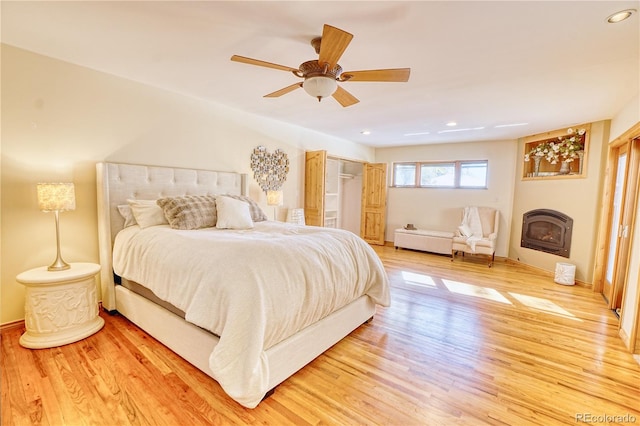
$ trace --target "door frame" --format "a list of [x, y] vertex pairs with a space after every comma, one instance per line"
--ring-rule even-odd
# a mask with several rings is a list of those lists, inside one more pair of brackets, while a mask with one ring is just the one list
[[[623, 194], [622, 217], [630, 218], [629, 229], [633, 230], [633, 220], [638, 213], [636, 210], [635, 195], [638, 191], [638, 165], [640, 158], [638, 143], [633, 141], [640, 137], [640, 121], [631, 128], [613, 141], [608, 144], [607, 167], [603, 186], [604, 190], [601, 208], [594, 271], [593, 291], [603, 294], [609, 247], [611, 223], [613, 219], [613, 199], [617, 169], [618, 153], [622, 147], [627, 147], [627, 165], [625, 177], [625, 185]], [[628, 272], [628, 258], [630, 254], [631, 239], [628, 239], [624, 247], [619, 247], [618, 256], [626, 256], [623, 270], [614, 270], [614, 286], [618, 280], [616, 276], [626, 276]], [[609, 308], [616, 309], [617, 290], [613, 289], [613, 297], [607, 301]], [[620, 263], [618, 258], [616, 264]]]

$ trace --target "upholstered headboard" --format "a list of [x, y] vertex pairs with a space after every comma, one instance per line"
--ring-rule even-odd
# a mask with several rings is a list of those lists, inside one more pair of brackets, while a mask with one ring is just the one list
[[118, 211], [118, 205], [126, 205], [128, 199], [138, 199], [153, 200], [163, 197], [188, 195], [247, 194], [247, 175], [238, 173], [155, 166], [138, 165], [117, 163], [98, 163], [96, 167], [97, 171], [97, 185], [99, 248], [101, 268], [101, 290], [103, 307], [108, 310], [116, 309], [112, 262], [112, 247], [115, 236], [123, 228], [124, 220]]

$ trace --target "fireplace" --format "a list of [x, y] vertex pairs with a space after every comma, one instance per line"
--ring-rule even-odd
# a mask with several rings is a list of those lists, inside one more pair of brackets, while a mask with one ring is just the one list
[[523, 219], [521, 243], [521, 247], [528, 248], [553, 254], [569, 258], [570, 253], [573, 219], [566, 215], [557, 211], [546, 209], [538, 209], [527, 212], [523, 215]]

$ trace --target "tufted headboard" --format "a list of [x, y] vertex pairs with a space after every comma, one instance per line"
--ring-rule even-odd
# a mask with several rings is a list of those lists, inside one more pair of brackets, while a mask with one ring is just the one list
[[118, 211], [118, 206], [127, 204], [127, 199], [156, 199], [169, 196], [230, 194], [247, 195], [247, 175], [238, 173], [155, 166], [138, 165], [118, 163], [98, 163], [96, 167], [97, 171], [97, 188], [99, 247], [101, 270], [101, 290], [103, 307], [108, 310], [116, 310], [114, 283], [112, 265], [112, 247], [115, 236], [123, 228], [124, 220]]

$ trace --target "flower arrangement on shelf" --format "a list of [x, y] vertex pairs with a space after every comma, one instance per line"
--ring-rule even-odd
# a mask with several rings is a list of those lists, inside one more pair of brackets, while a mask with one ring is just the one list
[[530, 161], [531, 158], [544, 158], [551, 164], [556, 164], [560, 161], [568, 163], [579, 157], [580, 153], [584, 148], [584, 144], [586, 129], [576, 129], [570, 128], [567, 130], [568, 136], [563, 137], [559, 136], [557, 141], [546, 141], [539, 144], [532, 148], [524, 157], [524, 161]]

